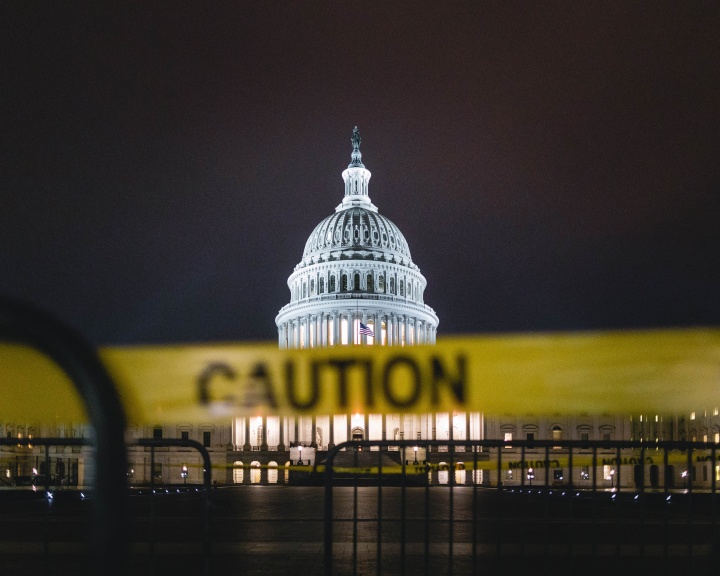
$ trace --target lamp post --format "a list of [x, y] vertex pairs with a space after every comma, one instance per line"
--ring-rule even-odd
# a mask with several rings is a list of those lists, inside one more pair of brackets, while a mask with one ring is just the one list
[[183, 465], [181, 469], [181, 477], [183, 478], [184, 482], [184, 484], [186, 484], [188, 473], [188, 469], [186, 465]]
[[611, 485], [611, 489], [614, 489], [614, 480], [615, 470], [611, 468], [610, 473]]
[[303, 464], [302, 457], [302, 453], [303, 447], [301, 444], [298, 448], [299, 452], [299, 459], [297, 463], [298, 465], [302, 465]]
[[418, 450], [418, 446], [414, 446], [413, 448], [414, 454], [414, 459], [413, 464], [416, 465], [418, 464], [417, 455]]
[[529, 482], [529, 485], [532, 486], [532, 480], [533, 480], [535, 476], [534, 473], [534, 469], [531, 467], [529, 467], [527, 473], [527, 478]]
[[688, 487], [688, 471], [686, 470], [684, 470], [681, 475], [681, 476], [684, 480], [686, 490]]

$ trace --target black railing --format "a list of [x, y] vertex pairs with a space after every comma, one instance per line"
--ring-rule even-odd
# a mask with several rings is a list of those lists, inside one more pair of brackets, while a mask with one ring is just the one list
[[[717, 507], [718, 445], [712, 443], [604, 441], [398, 441], [345, 442], [329, 452], [325, 463], [324, 556], [325, 574], [443, 574], [538, 570], [550, 573], [560, 566], [575, 566], [569, 560], [583, 561], [583, 573], [600, 573], [610, 565], [632, 566], [645, 573], [712, 568], [718, 554]], [[400, 462], [387, 462], [389, 445], [399, 446]], [[334, 494], [341, 490], [342, 507], [334, 508]], [[426, 458], [417, 461], [415, 447], [423, 447]], [[448, 446], [447, 452], [437, 453], [439, 446]]]

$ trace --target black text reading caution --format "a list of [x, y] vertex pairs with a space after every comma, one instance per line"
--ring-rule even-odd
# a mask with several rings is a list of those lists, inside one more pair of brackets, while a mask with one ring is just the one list
[[357, 409], [357, 401], [366, 409], [391, 409], [408, 411], [421, 404], [431, 407], [462, 406], [466, 399], [467, 369], [465, 356], [459, 355], [449, 360], [435, 355], [430, 355], [420, 359], [407, 355], [395, 355], [386, 359], [368, 358], [345, 358], [317, 359], [306, 361], [286, 360], [278, 366], [262, 361], [249, 364], [249, 372], [242, 373], [226, 362], [213, 362], [206, 367], [197, 380], [199, 403], [207, 407], [220, 403], [229, 409], [241, 407], [246, 409], [263, 406], [269, 409], [289, 409], [299, 411], [310, 411], [320, 407], [332, 407], [338, 410]]

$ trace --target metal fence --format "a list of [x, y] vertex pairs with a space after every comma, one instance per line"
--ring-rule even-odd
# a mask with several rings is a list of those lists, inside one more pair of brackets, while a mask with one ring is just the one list
[[[417, 461], [417, 442], [373, 441], [345, 443], [330, 450], [325, 465], [325, 522], [324, 561], [326, 574], [478, 574], [508, 572], [605, 574], [612, 571], [667, 574], [712, 568], [718, 557], [717, 502], [717, 445], [704, 443], [652, 442], [496, 441], [426, 441], [421, 444], [428, 459]], [[388, 462], [389, 446], [398, 447], [400, 462]], [[340, 494], [344, 506], [333, 505]]]
[[[392, 441], [352, 441], [332, 448], [303, 479], [324, 481], [322, 569], [327, 574], [389, 574], [580, 573], [584, 574], [705, 572], [713, 569], [718, 559], [717, 486], [719, 474], [716, 444], [683, 442], [459, 441]], [[159, 520], [152, 478], [147, 525], [133, 527], [128, 485], [124, 411], [112, 381], [93, 348], [58, 322], [17, 302], [0, 300], [0, 339], [28, 344], [45, 353], [67, 373], [81, 394], [94, 431], [93, 439], [0, 439], [0, 445], [16, 445], [15, 476], [20, 478], [20, 457], [27, 458], [30, 444], [44, 448], [22, 464], [38, 469], [30, 489], [41, 487], [46, 500], [45, 534], [54, 521], [50, 514], [52, 486], [73, 484], [73, 470], [58, 469], [58, 457], [51, 456], [50, 448], [59, 445], [82, 449], [87, 444], [93, 452], [92, 512], [85, 520], [91, 529], [84, 547], [75, 551], [92, 557], [104, 574], [126, 574], [131, 531], [149, 534], [148, 570], [154, 573], [155, 525]], [[141, 445], [153, 454], [162, 446], [192, 446], [200, 451], [203, 461], [203, 493], [198, 502], [202, 566], [205, 575], [212, 572], [210, 500], [211, 469], [207, 452], [199, 444], [183, 440], [142, 440]], [[64, 530], [73, 530], [78, 518], [58, 524]], [[282, 554], [282, 541], [270, 547], [270, 554]], [[19, 514], [3, 526], [20, 525], [23, 519]], [[277, 525], [293, 522], [293, 518], [280, 517]], [[180, 557], [177, 574], [188, 568]], [[300, 519], [297, 529], [308, 525], [307, 519]], [[59, 573], [54, 567], [45, 566], [44, 572]], [[46, 554], [52, 540], [44, 537]], [[180, 521], [192, 523], [192, 518], [183, 516]]]

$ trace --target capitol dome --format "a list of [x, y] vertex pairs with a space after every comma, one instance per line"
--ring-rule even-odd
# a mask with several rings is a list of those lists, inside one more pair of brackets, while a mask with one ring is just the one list
[[406, 240], [396, 225], [387, 218], [370, 209], [359, 207], [346, 208], [342, 207], [334, 214], [328, 217], [318, 224], [306, 243], [303, 255], [303, 259], [331, 251], [357, 251], [361, 250], [372, 251], [382, 250], [395, 253], [402, 259], [410, 261], [411, 257]]
[[316, 226], [306, 242], [302, 258], [288, 279], [291, 296], [290, 303], [283, 307], [276, 318], [280, 347], [299, 348], [352, 344], [389, 345], [404, 345], [434, 343], [438, 320], [432, 308], [424, 304], [423, 297], [426, 281], [412, 260], [407, 241], [397, 226], [389, 219], [379, 214], [368, 193], [368, 185], [371, 174], [361, 162], [360, 137], [356, 127], [353, 132], [351, 162], [342, 174], [345, 185], [345, 195], [335, 211]]

